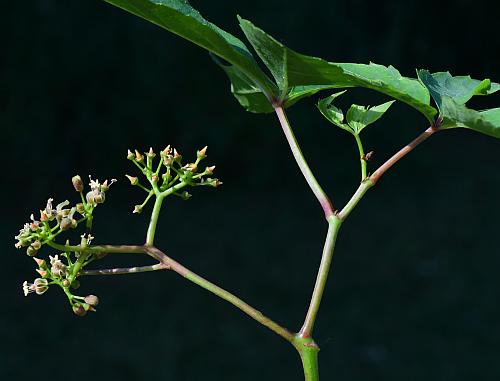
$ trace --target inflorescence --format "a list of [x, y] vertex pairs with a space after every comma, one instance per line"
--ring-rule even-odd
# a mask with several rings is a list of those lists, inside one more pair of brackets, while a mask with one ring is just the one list
[[[37, 264], [36, 272], [40, 275], [31, 283], [25, 281], [22, 286], [25, 297], [31, 293], [43, 294], [54, 284], [63, 289], [75, 314], [82, 317], [89, 311], [94, 311], [100, 300], [95, 295], [79, 296], [73, 294], [73, 290], [79, 289], [80, 284], [78, 278], [86, 266], [106, 255], [98, 250], [90, 250], [90, 244], [94, 237], [91, 235], [95, 208], [106, 201], [106, 194], [110, 187], [116, 180], [100, 182], [91, 178], [89, 184], [90, 189], [85, 194], [85, 186], [80, 176], [76, 175], [72, 179], [73, 188], [80, 194], [80, 202], [72, 204], [67, 200], [54, 206], [54, 200], [49, 198], [44, 209], [39, 211], [39, 219], [32, 213], [29, 220], [15, 237], [17, 241], [15, 247], [19, 249], [24, 248], [28, 256], [32, 257]], [[127, 158], [133, 162], [147, 179], [149, 186], [142, 185], [137, 177], [127, 176], [132, 185], [139, 187], [148, 193], [145, 201], [140, 205], [136, 205], [133, 212], [140, 213], [151, 197], [162, 198], [172, 194], [187, 200], [191, 195], [182, 188], [189, 186], [207, 186], [216, 187], [222, 184], [218, 179], [212, 177], [215, 166], [206, 167], [200, 172], [199, 165], [206, 156], [207, 147], [197, 151], [196, 161], [186, 164], [182, 164], [182, 157], [176, 149], [171, 149], [169, 145], [160, 154], [159, 164], [154, 165], [154, 159], [156, 155], [152, 149], [144, 153], [128, 151]], [[56, 243], [56, 238], [65, 231], [76, 229], [84, 223], [85, 229], [77, 245], [72, 246], [68, 239], [64, 245]], [[46, 260], [39, 257], [44, 246], [48, 246], [53, 252]]]

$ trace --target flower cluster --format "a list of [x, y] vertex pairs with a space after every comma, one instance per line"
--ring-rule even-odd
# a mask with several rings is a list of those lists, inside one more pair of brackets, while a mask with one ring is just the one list
[[149, 183], [149, 186], [143, 186], [137, 177], [126, 175], [132, 185], [137, 186], [143, 190], [148, 194], [145, 200], [142, 204], [135, 206], [133, 213], [141, 213], [144, 207], [152, 196], [163, 197], [173, 194], [184, 199], [190, 198], [191, 194], [182, 189], [188, 186], [203, 186], [218, 187], [223, 183], [212, 176], [216, 166], [207, 166], [200, 170], [200, 164], [207, 156], [207, 146], [197, 151], [196, 158], [194, 162], [183, 163], [182, 156], [177, 149], [168, 146], [159, 153], [160, 159], [155, 165], [154, 159], [157, 155], [151, 147], [147, 152], [140, 153], [137, 149], [133, 152], [129, 149], [126, 157], [135, 164], [146, 178]]
[[[94, 296], [85, 302], [86, 297], [74, 295], [71, 290], [79, 287], [78, 277], [81, 269], [94, 260], [101, 257], [97, 254], [89, 253], [85, 251], [93, 238], [89, 232], [92, 227], [93, 213], [96, 206], [104, 202], [106, 193], [115, 180], [101, 182], [90, 178], [90, 190], [84, 195], [85, 186], [80, 176], [73, 176], [72, 181], [73, 187], [80, 195], [81, 202], [72, 205], [66, 200], [54, 206], [54, 200], [49, 198], [44, 209], [39, 212], [40, 218], [36, 220], [33, 213], [30, 217], [30, 222], [26, 223], [15, 238], [17, 242], [14, 247], [19, 248], [25, 247], [28, 255], [34, 258], [37, 265], [36, 271], [40, 276], [31, 283], [25, 281], [22, 286], [25, 297], [31, 293], [42, 294], [46, 292], [51, 285], [56, 285], [62, 288], [67, 296], [74, 312], [82, 317], [87, 311], [93, 311], [98, 302], [98, 298]], [[79, 245], [71, 247], [68, 240], [65, 245], [57, 244], [55, 240], [57, 236], [67, 230], [77, 228], [79, 224], [85, 222], [87, 233], [83, 234]], [[60, 252], [48, 256], [47, 260], [39, 258], [40, 250], [45, 244]]]

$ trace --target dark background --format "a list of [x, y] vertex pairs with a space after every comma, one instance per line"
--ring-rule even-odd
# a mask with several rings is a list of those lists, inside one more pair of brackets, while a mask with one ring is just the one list
[[[84, 318], [73, 316], [63, 294], [55, 288], [41, 296], [22, 297], [21, 283], [36, 277], [32, 260], [14, 248], [13, 237], [31, 213], [43, 208], [48, 197], [76, 200], [69, 178], [75, 173], [122, 180], [111, 189], [106, 204], [97, 211], [95, 236], [98, 243], [142, 243], [148, 217], [130, 214], [143, 195], [129, 186], [122, 175], [135, 172], [125, 157], [127, 148], [174, 145], [187, 157], [206, 144], [224, 186], [219, 189], [195, 189], [192, 200], [168, 199], [160, 221], [157, 244], [180, 262], [229, 289], [292, 330], [300, 327], [312, 288], [326, 230], [321, 211], [297, 169], [274, 116], [246, 114], [229, 93], [227, 78], [202, 49], [101, 1], [35, 0], [28, 2], [3, 1], [0, 26], [3, 44], [0, 56], [0, 121], [2, 148], [1, 240], [3, 257], [0, 371], [2, 379], [21, 380], [241, 380], [302, 380], [299, 359], [291, 346], [230, 306], [172, 273], [139, 274], [134, 276], [82, 279], [81, 293], [96, 293], [102, 301], [98, 312]], [[322, 380], [500, 380], [499, 269], [498, 233], [500, 141], [464, 129], [437, 134], [393, 169], [362, 202], [341, 230], [332, 273], [314, 335], [321, 347], [320, 361]], [[258, 0], [246, 2], [192, 0], [206, 18], [240, 37], [235, 14], [248, 18], [295, 50], [337, 61], [391, 63], [407, 76], [415, 76], [415, 67], [500, 80], [497, 14], [488, 1], [290, 1]], [[329, 125], [316, 111], [313, 99], [299, 103], [289, 114], [309, 163], [339, 209], [359, 183], [355, 143], [347, 134]], [[425, 119], [406, 105], [396, 104], [385, 119], [364, 133], [366, 148], [377, 152], [372, 170], [426, 127]], [[342, 102], [381, 102], [388, 99], [367, 90], [351, 90]], [[148, 257], [106, 258], [101, 265], [149, 263]], [[478, 108], [499, 105], [499, 97], [472, 100]]]

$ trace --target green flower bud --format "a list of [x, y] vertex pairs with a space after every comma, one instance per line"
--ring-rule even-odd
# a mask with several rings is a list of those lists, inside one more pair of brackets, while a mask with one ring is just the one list
[[27, 250], [27, 255], [30, 256], [35, 256], [37, 254], [38, 250], [37, 250], [31, 245], [30, 245]]
[[64, 279], [62, 282], [63, 287], [67, 288], [71, 285], [69, 280], [68, 279]]
[[84, 215], [85, 211], [85, 208], [83, 203], [80, 203], [76, 204], [76, 210], [79, 214]]
[[139, 214], [141, 213], [143, 209], [142, 205], [135, 205], [133, 212], [134, 213]]
[[127, 159], [132, 160], [136, 157], [135, 156], [133, 152], [129, 149], [127, 153]]

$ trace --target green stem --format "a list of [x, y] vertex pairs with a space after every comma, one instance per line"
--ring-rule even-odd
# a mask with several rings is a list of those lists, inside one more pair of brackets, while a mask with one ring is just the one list
[[317, 181], [308, 165], [302, 152], [299, 146], [290, 124], [283, 108], [279, 106], [274, 105], [275, 110], [286, 138], [291, 149], [293, 155], [299, 167], [309, 186], [321, 205], [327, 219], [334, 214], [333, 206], [330, 200]]
[[154, 265], [125, 268], [102, 269], [92, 270], [88, 270], [80, 271], [79, 276], [101, 275], [116, 275], [138, 273], [149, 272], [168, 269], [164, 264], [160, 263]]
[[292, 343], [298, 352], [300, 356], [303, 368], [305, 379], [305, 381], [319, 381], [318, 354], [319, 348], [316, 344], [312, 338], [304, 338], [297, 335]]
[[342, 223], [341, 219], [334, 215], [328, 218], [328, 231], [324, 246], [323, 253], [316, 281], [305, 320], [300, 331], [299, 336], [303, 338], [308, 338], [312, 337], [312, 333], [327, 281], [329, 270], [331, 266], [335, 244], [340, 227]]
[[82, 248], [87, 253], [141, 253], [146, 254], [159, 261], [162, 266], [175, 272], [233, 305], [258, 322], [271, 330], [289, 342], [293, 342], [295, 338], [294, 334], [264, 315], [259, 311], [248, 304], [233, 294], [227, 291], [198, 275], [166, 255], [164, 252], [153, 246], [144, 245], [140, 246], [134, 245], [112, 245], [90, 246], [84, 249], [80, 246], [61, 245], [54, 242], [49, 242], [50, 247], [63, 251], [82, 251]]
[[367, 176], [367, 163], [365, 159], [365, 155], [361, 140], [359, 135], [358, 134], [354, 134], [355, 139], [358, 147], [361, 169], [361, 181], [363, 181]]
[[150, 221], [150, 223], [148, 227], [146, 239], [146, 245], [150, 246], [154, 244], [154, 241], [156, 229], [162, 204], [164, 199], [164, 195], [157, 195], [155, 201], [155, 202], [151, 216]]
[[367, 178], [361, 182], [359, 187], [343, 209], [337, 215], [340, 220], [344, 221], [356, 206], [368, 190], [375, 185], [370, 178]]

